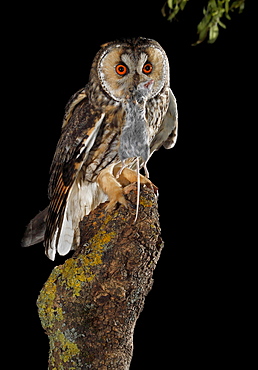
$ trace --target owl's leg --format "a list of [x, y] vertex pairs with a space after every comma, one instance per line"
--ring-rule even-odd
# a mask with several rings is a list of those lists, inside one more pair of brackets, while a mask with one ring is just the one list
[[127, 207], [127, 203], [125, 198], [124, 198], [122, 185], [118, 182], [112, 173], [111, 172], [107, 170], [102, 170], [97, 179], [98, 184], [108, 197], [109, 199], [109, 203], [106, 208], [107, 211], [112, 211], [115, 207], [117, 203], [120, 203]]
[[140, 195], [140, 184], [147, 186], [153, 190], [156, 195], [158, 194], [158, 189], [148, 178], [144, 176], [139, 173], [140, 169], [139, 168], [139, 160], [137, 157], [137, 171], [132, 170], [126, 167], [119, 168], [119, 166], [115, 166], [113, 170], [113, 172], [116, 177], [121, 184], [122, 185], [124, 185], [123, 192], [124, 190], [124, 194], [128, 194], [131, 190], [136, 190], [137, 192], [136, 215], [135, 214], [134, 224], [137, 220], [139, 211]]
[[[130, 184], [137, 182], [137, 176], [138, 178], [137, 172], [126, 167], [122, 170], [122, 172], [118, 178], [118, 182], [123, 186], [125, 186], [124, 191], [125, 193], [129, 192], [131, 188], [132, 188]], [[148, 178], [140, 174], [140, 183], [152, 189], [156, 194], [158, 190], [158, 189]], [[120, 170], [121, 169], [115, 167], [114, 170], [114, 174], [116, 177], [116, 172]]]

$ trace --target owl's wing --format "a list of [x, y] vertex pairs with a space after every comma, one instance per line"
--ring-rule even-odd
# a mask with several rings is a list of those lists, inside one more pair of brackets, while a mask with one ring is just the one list
[[151, 144], [150, 149], [151, 154], [156, 150], [157, 150], [163, 145], [167, 149], [173, 148], [176, 142], [178, 133], [178, 113], [177, 108], [176, 99], [171, 89], [169, 89], [169, 104], [168, 109], [164, 117], [163, 121], [157, 134], [153, 140]]
[[[60, 255], [67, 254], [71, 246], [73, 239], [73, 228], [70, 220], [65, 216], [69, 201], [69, 197], [81, 168], [87, 157], [95, 141], [105, 114], [92, 108], [86, 93], [82, 89], [74, 95], [68, 104], [64, 118], [61, 136], [59, 140], [50, 170], [49, 195], [50, 203], [46, 222], [45, 243], [46, 253], [50, 259], [54, 259], [57, 248]], [[69, 228], [71, 231], [71, 235], [66, 235]]]
[[79, 90], [74, 94], [73, 94], [67, 103], [65, 108], [65, 112], [63, 120], [62, 129], [66, 126], [70, 119], [73, 113], [76, 106], [83, 100], [88, 97], [87, 96], [86, 93], [85, 88], [83, 88]]

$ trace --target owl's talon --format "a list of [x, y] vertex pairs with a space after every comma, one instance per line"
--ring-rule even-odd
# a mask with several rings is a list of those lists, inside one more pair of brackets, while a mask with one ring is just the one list
[[150, 189], [154, 192], [155, 195], [158, 195], [158, 187], [152, 183], [149, 179], [145, 178], [147, 180], [144, 184], [144, 186], [148, 187]]
[[118, 203], [122, 204], [125, 208], [128, 208], [128, 205], [126, 199], [125, 200], [124, 196], [120, 196], [118, 199], [114, 199], [110, 201], [107, 205], [105, 209], [107, 213], [108, 212], [112, 212], [116, 208], [117, 204]]
[[157, 200], [159, 197], [159, 192], [157, 187], [155, 185], [153, 189], [152, 189], [156, 197]]
[[110, 201], [106, 207], [105, 206], [105, 211], [109, 213], [113, 211], [115, 209], [116, 203], [112, 203]]
[[130, 193], [132, 191], [137, 191], [137, 183], [135, 182], [133, 183], [132, 183], [124, 187], [123, 190], [124, 194], [126, 194], [126, 195]]
[[159, 191], [157, 190], [159, 190], [157, 186], [155, 186], [152, 182], [152, 186], [150, 187], [153, 191], [156, 196], [158, 197], [159, 193]]

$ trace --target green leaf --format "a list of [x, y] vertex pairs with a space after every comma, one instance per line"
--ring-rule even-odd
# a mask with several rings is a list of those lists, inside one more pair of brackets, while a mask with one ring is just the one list
[[165, 3], [161, 10], [162, 15], [165, 17], [166, 17], [166, 3]]
[[206, 28], [202, 30], [199, 34], [199, 41], [202, 42], [207, 36], [208, 32], [208, 28]]
[[225, 5], [225, 9], [226, 15], [228, 15], [229, 9], [229, 0], [226, 0]]
[[173, 0], [167, 0], [168, 7], [171, 9], [173, 8]]
[[176, 4], [173, 11], [167, 19], [170, 21], [175, 17], [180, 9], [179, 8], [178, 4]]
[[215, 0], [209, 0], [208, 7], [209, 8], [212, 10], [217, 10], [217, 8], [218, 8]]
[[212, 26], [209, 31], [209, 38], [208, 43], [214, 43], [216, 40], [219, 34], [219, 28], [217, 24], [216, 24]]
[[226, 25], [219, 20], [218, 19], [218, 23], [222, 28], [226, 29]]
[[212, 17], [211, 14], [207, 13], [206, 14], [205, 16], [198, 25], [197, 28], [198, 33], [202, 32], [205, 28], [207, 28], [210, 22]]
[[241, 5], [240, 3], [239, 12], [240, 13], [242, 13], [245, 7], [245, 5], [244, 0]]
[[180, 3], [180, 9], [183, 10], [184, 10], [184, 9], [186, 5], [186, 3], [190, 0], [182, 0]]

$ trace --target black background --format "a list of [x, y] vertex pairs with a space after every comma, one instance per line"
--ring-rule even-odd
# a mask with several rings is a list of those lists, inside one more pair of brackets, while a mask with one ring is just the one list
[[242, 225], [241, 219], [246, 218], [241, 209], [243, 202], [241, 181], [246, 178], [245, 145], [250, 140], [252, 121], [247, 118], [252, 87], [256, 89], [252, 65], [255, 53], [252, 24], [252, 10], [248, 4], [242, 15], [234, 14], [231, 21], [226, 21], [227, 29], [221, 29], [217, 42], [212, 45], [205, 43], [194, 47], [190, 45], [197, 40], [196, 27], [202, 16], [203, 1], [191, 1], [173, 23], [167, 22], [160, 13], [163, 1], [97, 2], [85, 5], [80, 2], [50, 4], [43, 2], [28, 6], [23, 3], [16, 4], [5, 13], [8, 24], [7, 53], [8, 69], [3, 70], [2, 79], [9, 78], [6, 108], [8, 118], [3, 143], [7, 140], [8, 150], [4, 158], [7, 166], [6, 187], [11, 194], [3, 231], [8, 235], [8, 247], [2, 248], [2, 270], [7, 266], [10, 276], [6, 276], [2, 286], [7, 292], [3, 304], [4, 316], [9, 324], [7, 346], [15, 355], [10, 358], [10, 368], [47, 369], [48, 351], [48, 340], [42, 329], [37, 315], [36, 300], [40, 290], [55, 265], [62, 263], [66, 259], [58, 257], [54, 264], [45, 257], [42, 245], [24, 249], [20, 248], [20, 240], [28, 221], [48, 204], [47, 193], [49, 169], [59, 135], [65, 105], [71, 95], [87, 83], [91, 63], [101, 44], [123, 37], [141, 36], [155, 39], [163, 46], [169, 58], [171, 71], [171, 87], [177, 99], [179, 114], [179, 137], [175, 148], [170, 151], [162, 149], [151, 158], [148, 166], [151, 180], [159, 187], [159, 205], [162, 234], [165, 245], [154, 275], [154, 286], [147, 298], [144, 309], [137, 323], [134, 339], [134, 355], [130, 369], [183, 369], [195, 366], [199, 369], [230, 367], [234, 364], [247, 363], [249, 355], [244, 346], [246, 336], [242, 334], [246, 324], [241, 311], [246, 298], [245, 288], [246, 263], [243, 257], [243, 245], [240, 241]]

